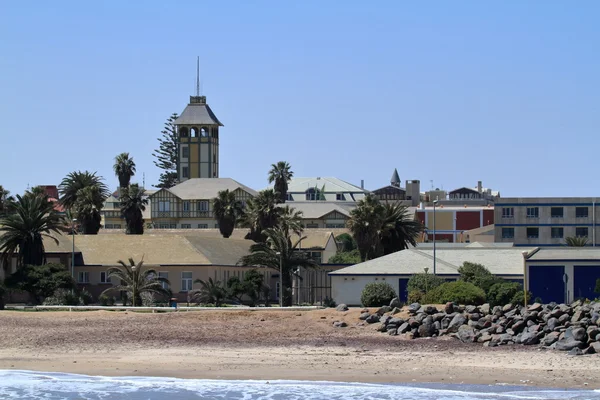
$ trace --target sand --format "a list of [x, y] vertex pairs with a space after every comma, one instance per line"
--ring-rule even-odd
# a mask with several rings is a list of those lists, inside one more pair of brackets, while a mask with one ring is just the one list
[[[374, 325], [364, 325], [358, 320], [359, 310], [342, 313], [330, 309], [314, 311], [217, 311], [183, 312], [164, 314], [96, 311], [92, 312], [0, 312], [0, 369], [19, 369], [115, 376], [135, 375], [211, 379], [254, 379], [265, 380], [288, 379], [393, 383], [421, 382], [534, 385], [545, 387], [600, 388], [600, 355], [573, 357], [561, 352], [521, 346], [485, 348], [478, 344], [463, 344], [451, 338], [409, 340], [376, 332]], [[333, 320], [344, 320], [350, 325], [346, 328], [332, 328]]]

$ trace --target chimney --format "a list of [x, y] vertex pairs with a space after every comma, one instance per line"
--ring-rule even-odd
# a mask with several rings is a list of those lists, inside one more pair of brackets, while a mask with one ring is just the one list
[[361, 189], [365, 190], [364, 189], [364, 180], [361, 180]]
[[483, 190], [482, 185], [482, 181], [478, 181], [477, 184], [477, 191], [480, 193], [482, 193]]

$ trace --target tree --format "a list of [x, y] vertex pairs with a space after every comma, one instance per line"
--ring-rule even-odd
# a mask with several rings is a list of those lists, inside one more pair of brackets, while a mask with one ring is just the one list
[[99, 193], [105, 200], [110, 193], [107, 186], [103, 183], [103, 178], [94, 173], [77, 171], [68, 174], [62, 181], [59, 187], [59, 192], [61, 196], [60, 200], [60, 204], [69, 209], [73, 208], [78, 199], [81, 190], [87, 187], [96, 187]]
[[131, 177], [135, 175], [136, 170], [136, 166], [133, 158], [130, 158], [129, 153], [123, 152], [115, 157], [115, 163], [113, 167], [115, 174], [119, 181], [119, 185], [121, 189], [128, 187], [130, 183]]
[[34, 186], [26, 191], [24, 195], [27, 196], [38, 196], [43, 197], [48, 200], [48, 196], [45, 191], [43, 187], [39, 186]]
[[235, 198], [235, 193], [228, 190], [219, 191], [217, 197], [213, 199], [213, 209], [215, 217], [219, 225], [220, 232], [224, 238], [229, 238], [233, 232], [238, 220], [244, 214], [242, 203]]
[[194, 301], [200, 304], [213, 304], [217, 307], [220, 307], [225, 299], [227, 298], [227, 292], [220, 281], [214, 281], [211, 277], [206, 281], [197, 278], [194, 282], [200, 284], [201, 288], [190, 292], [192, 301]]
[[390, 284], [386, 282], [371, 282], [366, 284], [361, 294], [361, 304], [365, 307], [379, 307], [389, 305], [393, 299], [397, 297], [396, 292]]
[[349, 252], [354, 250], [358, 248], [355, 241], [351, 235], [347, 233], [342, 233], [335, 238], [337, 243], [342, 245], [341, 246], [341, 251], [345, 252]]
[[268, 228], [263, 232], [267, 238], [266, 242], [253, 244], [250, 248], [250, 254], [241, 258], [238, 262], [238, 265], [270, 268], [279, 271], [282, 277], [283, 285], [281, 292], [284, 307], [292, 305], [292, 296], [291, 289], [292, 277], [296, 268], [306, 268], [310, 269], [319, 267], [317, 263], [308, 257], [306, 253], [298, 250], [300, 243], [306, 237], [302, 237], [293, 243], [289, 236], [280, 228]]
[[566, 238], [565, 239], [566, 245], [570, 247], [584, 247], [586, 246], [588, 242], [588, 238], [586, 237], [568, 237]]
[[379, 236], [383, 221], [384, 209], [380, 202], [374, 196], [368, 195], [357, 203], [357, 207], [350, 212], [350, 218], [347, 223], [347, 225], [355, 240], [361, 256], [362, 261], [378, 257], [383, 253]]
[[167, 120], [161, 133], [162, 136], [158, 138], [159, 148], [154, 151], [152, 155], [157, 159], [154, 162], [155, 166], [162, 170], [159, 179], [159, 183], [154, 187], [161, 188], [170, 188], [174, 186], [178, 183], [177, 164], [177, 146], [178, 140], [175, 121], [178, 117], [178, 113], [174, 113]]
[[106, 196], [102, 191], [100, 187], [93, 185], [95, 186], [88, 186], [81, 189], [77, 192], [77, 199], [73, 207], [81, 228], [82, 234], [97, 234], [101, 226], [101, 216], [100, 211], [103, 207]]
[[13, 255], [17, 254], [17, 266], [30, 265], [43, 265], [46, 261], [43, 238], [47, 237], [59, 243], [52, 233], [60, 233], [64, 228], [64, 222], [59, 214], [55, 211], [52, 203], [48, 202], [45, 198], [33, 196], [17, 196], [17, 200], [11, 203], [11, 213], [0, 217], [0, 251], [2, 264], [6, 267], [10, 265]]
[[279, 212], [277, 216], [277, 226], [280, 227], [286, 236], [293, 234], [300, 236], [303, 231], [303, 223], [302, 219], [303, 213], [302, 211], [297, 211], [292, 207], [287, 205], [283, 207], [280, 207]]
[[54, 264], [49, 264], [32, 266], [28, 264], [18, 269], [12, 274], [6, 278], [6, 285], [10, 288], [28, 292], [36, 304], [40, 304], [44, 298], [52, 296], [57, 289], [74, 289], [76, 285], [74, 280], [67, 268], [61, 264]]
[[414, 219], [414, 216], [409, 214], [408, 207], [397, 204], [383, 204], [383, 220], [380, 235], [384, 255], [407, 249], [409, 245], [413, 246], [417, 245], [416, 240], [423, 229], [422, 223]]
[[461, 281], [469, 282], [482, 289], [487, 293], [493, 284], [506, 282], [501, 278], [497, 277], [490, 272], [486, 267], [480, 264], [468, 262], [464, 262], [462, 266], [458, 270]]
[[132, 298], [132, 305], [134, 306], [142, 304], [141, 295], [145, 293], [150, 294], [156, 294], [166, 296], [170, 296], [170, 291], [164, 288], [163, 284], [171, 284], [167, 279], [159, 276], [155, 269], [147, 268], [143, 267], [143, 260], [137, 263], [130, 257], [127, 264], [121, 260], [117, 261], [120, 266], [108, 268], [107, 272], [107, 276], [120, 284], [105, 290], [103, 294], [112, 291], [125, 291], [128, 298]]
[[256, 242], [265, 242], [266, 236], [262, 234], [264, 230], [275, 227], [278, 221], [278, 217], [281, 209], [278, 205], [278, 197], [272, 189], [268, 189], [259, 192], [257, 196], [248, 200], [246, 207], [244, 218], [242, 220], [242, 226], [250, 228], [250, 232], [246, 235], [246, 239], [250, 239]]
[[357, 248], [350, 251], [339, 251], [333, 256], [329, 258], [328, 263], [331, 264], [356, 264], [361, 262], [361, 258], [360, 253]]
[[126, 234], [144, 234], [144, 225], [143, 212], [148, 204], [148, 200], [145, 196], [145, 190], [137, 184], [133, 184], [124, 188], [122, 192], [120, 201], [121, 203], [121, 212], [126, 222]]
[[256, 306], [260, 299], [263, 291], [264, 283], [264, 277], [261, 273], [254, 269], [245, 273], [242, 281], [236, 276], [232, 276], [227, 282], [227, 297], [235, 300], [240, 303], [247, 301], [250, 306]]
[[0, 185], [0, 216], [7, 213], [9, 209], [11, 202], [15, 200], [14, 199], [10, 194], [9, 190], [4, 189], [2, 185]]
[[293, 176], [293, 172], [289, 163], [285, 161], [280, 161], [277, 163], [272, 165], [268, 177], [269, 183], [274, 183], [274, 190], [277, 194], [281, 203], [285, 203], [287, 195], [288, 187], [288, 183]]

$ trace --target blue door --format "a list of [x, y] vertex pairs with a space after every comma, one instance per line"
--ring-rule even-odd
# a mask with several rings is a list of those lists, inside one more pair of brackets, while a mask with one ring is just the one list
[[541, 298], [544, 303], [554, 302], [561, 303], [565, 302], [564, 266], [550, 266], [530, 265], [528, 277], [529, 281], [529, 290], [532, 294], [533, 298]]
[[404, 303], [408, 302], [408, 295], [407, 284], [409, 279], [407, 278], [403, 278], [399, 279], [399, 291], [398, 296], [399, 294], [399, 300]]
[[574, 289], [573, 298], [586, 298], [592, 300], [600, 296], [600, 294], [594, 292], [597, 279], [600, 279], [600, 266], [574, 266]]

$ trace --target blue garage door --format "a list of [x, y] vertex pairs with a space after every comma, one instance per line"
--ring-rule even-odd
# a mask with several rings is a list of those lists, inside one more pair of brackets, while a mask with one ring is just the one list
[[600, 294], [595, 293], [594, 291], [597, 279], [600, 279], [600, 266], [574, 266], [574, 292], [573, 294], [574, 298], [586, 298], [592, 300], [600, 296]]
[[541, 298], [544, 303], [554, 302], [561, 303], [565, 302], [565, 285], [563, 280], [564, 270], [564, 266], [549, 266], [529, 265], [529, 289], [534, 298]]
[[399, 280], [399, 293], [398, 293], [400, 301], [404, 303], [408, 301], [408, 295], [407, 284], [409, 279], [407, 278], [402, 278], [400, 279]]

